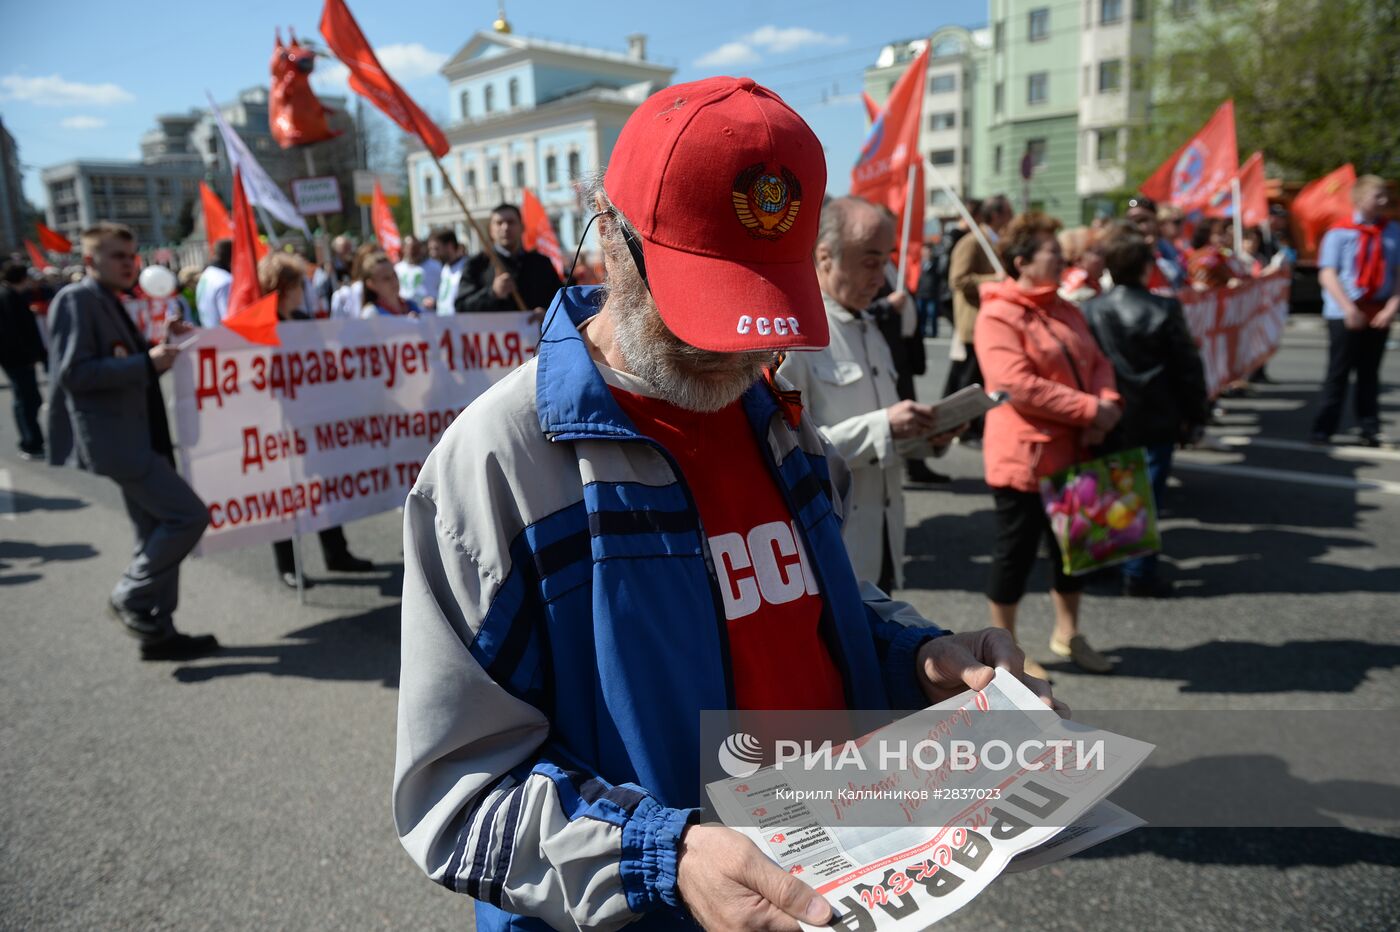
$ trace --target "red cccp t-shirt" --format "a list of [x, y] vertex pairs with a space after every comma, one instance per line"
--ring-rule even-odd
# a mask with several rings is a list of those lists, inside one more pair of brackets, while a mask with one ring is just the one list
[[841, 677], [819, 629], [823, 603], [815, 576], [792, 517], [739, 401], [716, 413], [691, 412], [654, 397], [637, 394], [611, 385], [612, 394], [640, 432], [660, 444], [675, 459], [695, 501], [710, 548], [726, 615], [736, 706], [745, 710], [844, 709], [845, 699]]

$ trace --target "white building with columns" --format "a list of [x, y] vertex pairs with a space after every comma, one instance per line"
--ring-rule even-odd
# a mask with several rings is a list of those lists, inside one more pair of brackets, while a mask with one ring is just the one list
[[[591, 212], [581, 201], [576, 181], [605, 166], [626, 119], [651, 93], [669, 84], [675, 69], [647, 61], [645, 36], [629, 35], [627, 52], [614, 52], [512, 35], [498, 23], [497, 31], [476, 33], [440, 70], [448, 82], [449, 121], [443, 128], [452, 147], [441, 163], [483, 230], [491, 209], [502, 201], [519, 205], [524, 187], [532, 188], [551, 217], [562, 248], [571, 254]], [[421, 236], [438, 227], [453, 227], [469, 249], [480, 249], [429, 153], [420, 145], [407, 156], [414, 232]]]

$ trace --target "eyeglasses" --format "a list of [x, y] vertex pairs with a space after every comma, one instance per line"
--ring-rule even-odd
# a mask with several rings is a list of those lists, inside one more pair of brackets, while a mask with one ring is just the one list
[[626, 245], [641, 279], [649, 288], [644, 257], [640, 240], [620, 218], [614, 215], [613, 219], [621, 231]]

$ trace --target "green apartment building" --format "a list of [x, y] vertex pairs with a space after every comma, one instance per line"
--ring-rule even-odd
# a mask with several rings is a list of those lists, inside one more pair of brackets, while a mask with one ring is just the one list
[[[1016, 209], [1041, 209], [1074, 226], [1082, 221], [1077, 184], [1079, 153], [1079, 69], [1082, 3], [1077, 0], [989, 0], [989, 25], [993, 37], [981, 88], [986, 96], [981, 112], [986, 114], [985, 144], [974, 155], [974, 194], [1007, 193]], [[1029, 162], [1031, 178], [1023, 180], [1023, 162]]]
[[[1127, 185], [1124, 168], [1130, 134], [1147, 120], [1150, 94], [1144, 74], [1153, 46], [1152, 0], [988, 0], [988, 27], [974, 30], [944, 25], [922, 38], [891, 43], [865, 74], [866, 90], [881, 103], [907, 62], [927, 44], [932, 49], [920, 144], [929, 163], [940, 166], [959, 196], [979, 198], [1001, 193], [1010, 197], [1016, 209], [1042, 209], [1071, 226], [1087, 223], [1097, 210], [1113, 210], [1113, 195]], [[930, 180], [926, 193], [930, 226], [954, 215], [951, 205]], [[1166, 28], [1195, 13], [1196, 0], [1169, 0]], [[1022, 178], [1023, 161], [1028, 161], [1030, 179]]]

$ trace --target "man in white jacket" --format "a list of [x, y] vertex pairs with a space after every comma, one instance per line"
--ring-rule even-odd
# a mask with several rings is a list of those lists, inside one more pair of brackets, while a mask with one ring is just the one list
[[871, 581], [887, 592], [902, 584], [904, 538], [903, 466], [905, 459], [945, 453], [949, 437], [931, 437], [935, 424], [934, 406], [898, 398], [894, 363], [889, 346], [874, 320], [864, 314], [885, 282], [884, 270], [897, 238], [892, 220], [874, 205], [854, 197], [832, 199], [823, 206], [814, 258], [830, 331], [830, 345], [819, 351], [789, 353], [778, 372], [802, 392], [803, 405], [851, 469], [852, 485], [842, 535], [857, 577]]

